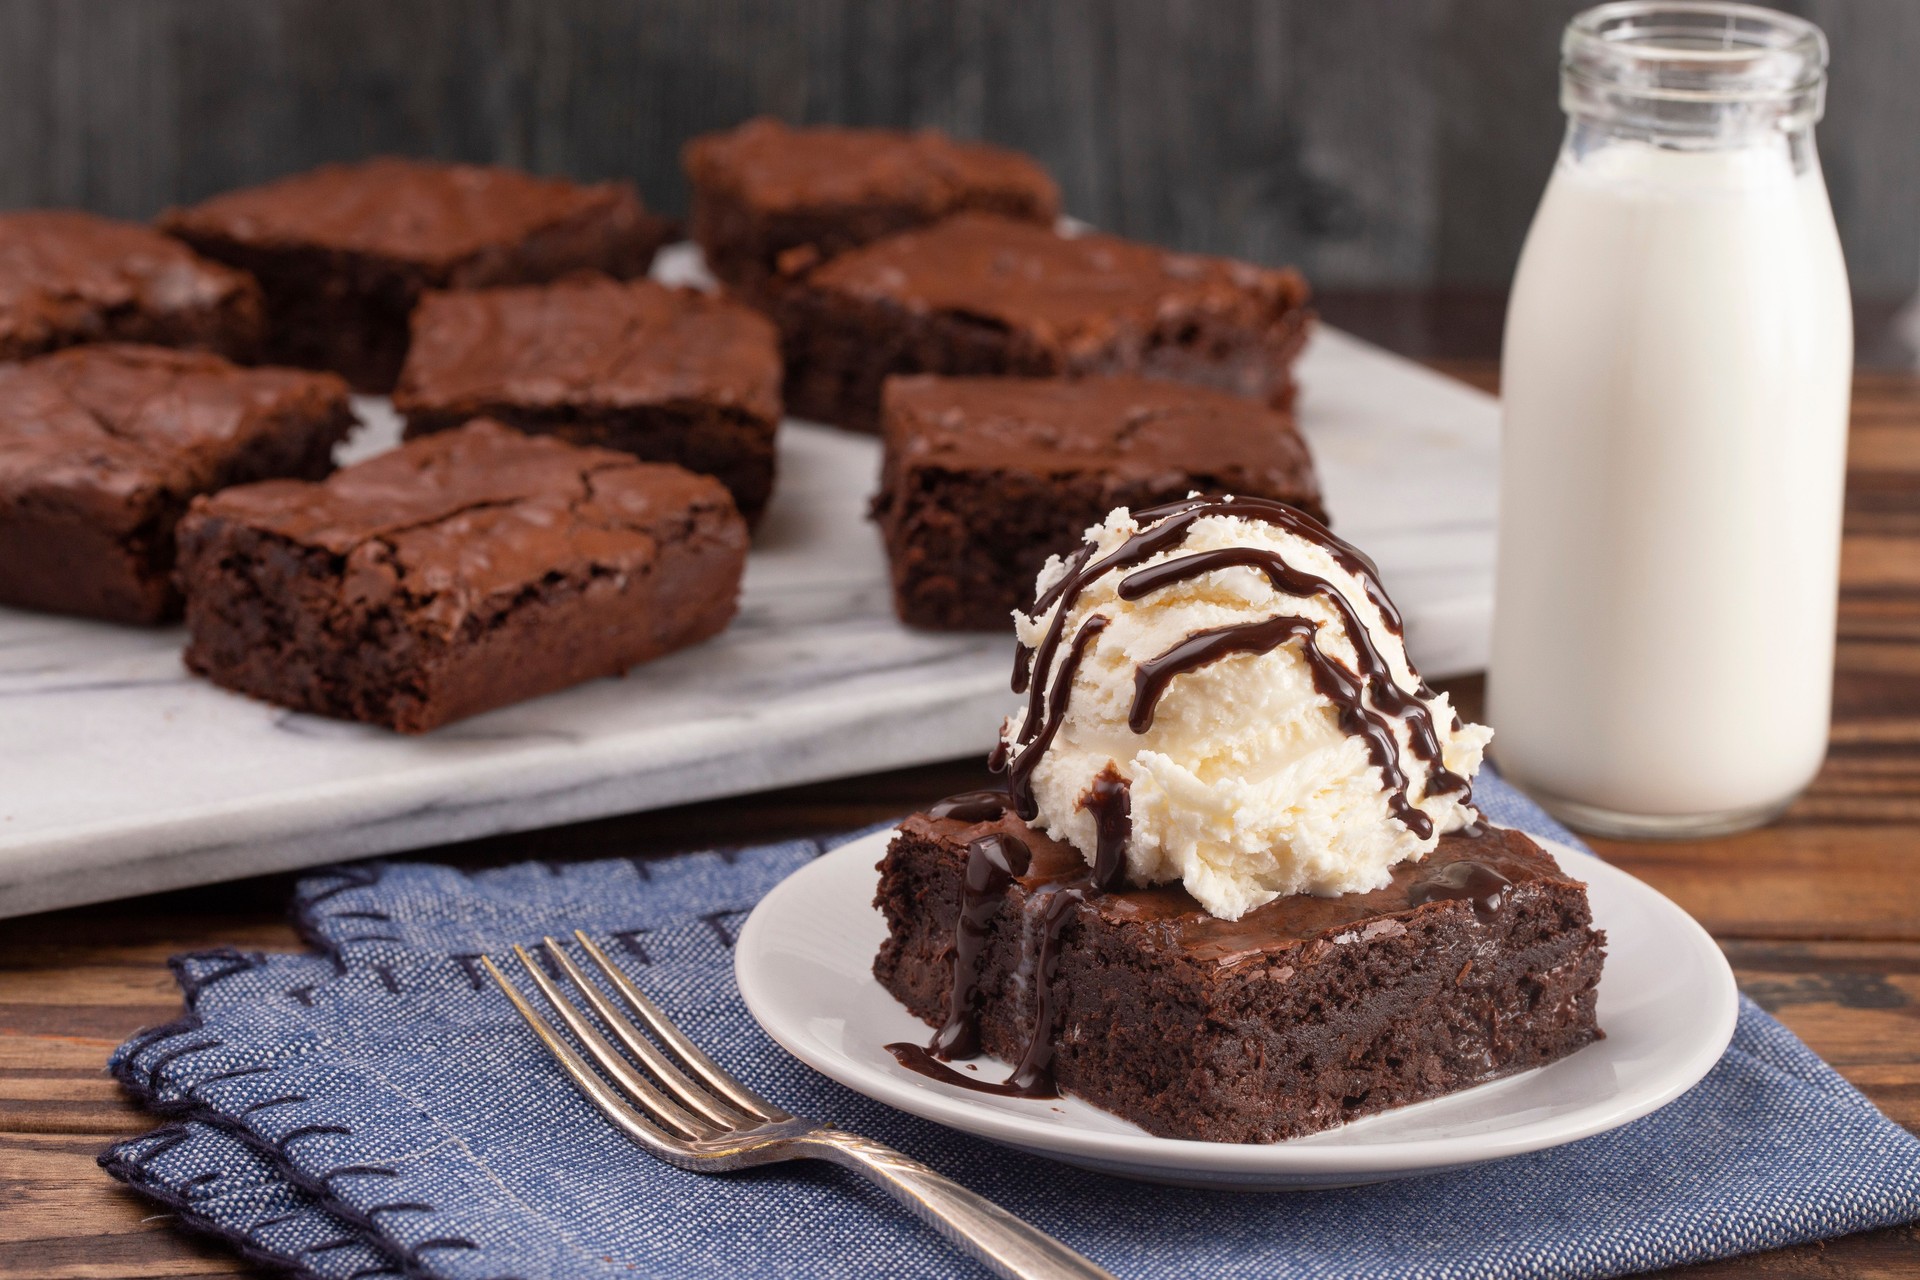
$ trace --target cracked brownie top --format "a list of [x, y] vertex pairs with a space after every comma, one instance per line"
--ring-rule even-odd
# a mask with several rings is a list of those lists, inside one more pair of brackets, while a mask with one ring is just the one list
[[1052, 219], [1060, 202], [1055, 184], [1037, 162], [1018, 152], [979, 143], [957, 141], [935, 130], [905, 131], [827, 127], [796, 129], [770, 118], [758, 118], [731, 130], [693, 139], [684, 150], [685, 167], [695, 185], [724, 190], [766, 212], [807, 211], [879, 201], [916, 206], [935, 216], [983, 193], [998, 193], [1029, 202], [1038, 218]]
[[322, 483], [271, 481], [230, 489], [196, 502], [188, 523], [228, 522], [336, 557], [342, 593], [356, 606], [399, 605], [449, 626], [475, 611], [488, 612], [547, 582], [595, 576], [645, 573], [658, 557], [662, 543], [698, 538], [745, 543], [746, 532], [720, 482], [673, 465], [641, 462], [627, 454], [530, 436], [485, 419], [429, 436], [340, 471]]
[[691, 402], [725, 406], [768, 421], [779, 418], [781, 372], [777, 334], [769, 321], [753, 310], [723, 298], [642, 280], [625, 283], [590, 275], [549, 285], [427, 294], [413, 316], [413, 339], [394, 402], [402, 414], [505, 404], [520, 406], [592, 405], [618, 408]]
[[240, 454], [270, 444], [291, 422], [331, 421], [336, 441], [350, 425], [346, 385], [335, 375], [280, 368], [242, 368], [210, 354], [125, 344], [78, 346], [20, 364], [0, 366], [0, 507], [51, 490], [84, 491], [109, 500], [127, 501], [155, 491], [184, 496], [214, 485]]
[[1071, 351], [1100, 348], [1121, 331], [1196, 324], [1250, 326], [1298, 322], [1309, 293], [1303, 278], [1292, 269], [1271, 269], [1232, 260], [1179, 253], [1109, 235], [1065, 236], [1043, 226], [992, 215], [968, 213], [872, 243], [830, 260], [805, 275], [807, 286], [871, 301], [889, 302], [912, 312], [955, 312], [981, 325], [1018, 330]]
[[[118, 336], [163, 337], [166, 326], [177, 321], [196, 328], [191, 338], [209, 343], [219, 338], [207, 317], [220, 314], [231, 331], [224, 336], [241, 348], [257, 340], [261, 317], [259, 288], [246, 273], [206, 260], [178, 241], [145, 226], [72, 210], [31, 210], [0, 215], [0, 359], [17, 359], [71, 343]], [[154, 332], [132, 334], [139, 327]]]
[[560, 179], [542, 178], [504, 168], [381, 157], [359, 163], [329, 165], [256, 187], [221, 194], [192, 207], [167, 211], [160, 220], [164, 229], [191, 239], [211, 237], [254, 246], [314, 246], [448, 268], [475, 255], [518, 244], [548, 229], [582, 219], [613, 216], [636, 225], [650, 221], [630, 183], [583, 185]]
[[1317, 509], [1320, 493], [1307, 447], [1287, 414], [1251, 400], [1213, 389], [1133, 376], [1074, 379], [895, 377], [886, 383], [884, 420], [890, 467], [1028, 471], [1044, 474], [1094, 471], [1140, 482], [1203, 473], [1240, 475], [1263, 494], [1280, 495]]

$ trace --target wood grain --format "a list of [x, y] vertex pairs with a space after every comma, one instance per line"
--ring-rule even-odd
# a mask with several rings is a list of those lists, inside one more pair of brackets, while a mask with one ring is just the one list
[[[1661, 844], [1595, 841], [1603, 855], [1650, 882], [1696, 915], [1720, 940], [1745, 988], [1898, 1122], [1920, 1131], [1920, 647], [1920, 493], [1920, 378], [1863, 374], [1856, 387], [1833, 752], [1814, 786], [1775, 827], [1713, 841]], [[272, 950], [296, 946], [282, 915], [291, 877], [269, 877], [7, 922], [0, 929], [0, 1280], [227, 1275], [241, 1269], [224, 1254], [167, 1227], [169, 1220], [104, 1177], [92, 1160], [105, 1143], [153, 1124], [122, 1098], [101, 1067], [109, 1050], [137, 1027], [171, 1018], [178, 1004], [163, 960], [176, 951], [221, 944]], [[834, 831], [886, 817], [987, 780], [978, 762], [964, 761], [448, 847], [423, 855], [476, 866], [526, 858], [591, 858]], [[1690, 1276], [1920, 1277], [1920, 1237], [1910, 1226], [1678, 1272]], [[1479, 386], [1494, 384], [1494, 366], [1481, 360], [1443, 366]], [[1469, 710], [1479, 703], [1478, 680], [1450, 686]]]
[[[9, 0], [0, 6], [0, 208], [69, 203], [129, 217], [318, 163], [387, 151], [512, 164], [587, 178], [631, 177], [662, 208], [685, 208], [677, 149], [686, 138], [766, 111], [799, 121], [939, 127], [1031, 150], [1060, 176], [1071, 212], [1105, 227], [1176, 246], [1300, 264], [1324, 285], [1506, 285], [1565, 123], [1555, 100], [1559, 32], [1586, 0], [964, 0], [407, 0]], [[1920, 7], [1905, 0], [1781, 0], [1827, 27], [1835, 68], [1820, 145], [1855, 287], [1864, 297], [1907, 298], [1914, 292], [1920, 231], [1920, 152], [1910, 134], [1920, 110]]]

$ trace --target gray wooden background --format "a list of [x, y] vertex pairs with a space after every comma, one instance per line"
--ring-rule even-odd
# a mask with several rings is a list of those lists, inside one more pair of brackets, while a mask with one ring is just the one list
[[[1184, 247], [1301, 264], [1322, 284], [1368, 287], [1504, 285], [1557, 146], [1556, 47], [1570, 0], [125, 0], [0, 0], [0, 206], [79, 205], [130, 217], [319, 162], [387, 151], [506, 163], [588, 178], [631, 176], [656, 207], [685, 208], [677, 152], [684, 138], [766, 111], [792, 120], [931, 125], [1032, 150], [1061, 178], [1071, 212], [1097, 224]], [[1820, 141], [1858, 295], [1906, 297], [1920, 278], [1920, 0], [1791, 0], [1829, 32], [1835, 57], [1829, 112]]]

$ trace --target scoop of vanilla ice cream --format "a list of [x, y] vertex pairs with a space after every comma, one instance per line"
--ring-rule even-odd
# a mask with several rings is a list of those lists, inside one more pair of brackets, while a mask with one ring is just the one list
[[[1194, 519], [1183, 542], [1149, 559], [1101, 574], [1074, 599], [1015, 620], [1021, 642], [1037, 650], [1060, 607], [1070, 611], [1048, 670], [1034, 670], [1031, 680], [1050, 687], [1078, 629], [1094, 614], [1108, 621], [1083, 654], [1058, 731], [1030, 773], [1039, 827], [1094, 859], [1095, 818], [1082, 804], [1095, 778], [1109, 766], [1129, 783], [1131, 811], [1126, 877], [1136, 885], [1179, 881], [1209, 913], [1231, 920], [1276, 897], [1300, 892], [1329, 895], [1383, 888], [1394, 864], [1430, 854], [1442, 833], [1461, 829], [1477, 817], [1458, 791], [1427, 795], [1431, 766], [1413, 751], [1406, 719], [1387, 715], [1407, 780], [1407, 799], [1433, 822], [1424, 838], [1394, 816], [1387, 787], [1364, 738], [1344, 731], [1336, 702], [1318, 690], [1302, 646], [1310, 642], [1357, 677], [1360, 662], [1340, 612], [1323, 597], [1282, 594], [1258, 568], [1227, 566], [1127, 601], [1118, 594], [1119, 581], [1136, 569], [1210, 550], [1249, 547], [1278, 552], [1290, 566], [1325, 579], [1349, 602], [1402, 691], [1422, 689], [1401, 639], [1359, 579], [1326, 546], [1262, 519], [1222, 514]], [[1305, 617], [1321, 624], [1313, 640], [1293, 639], [1264, 653], [1232, 653], [1173, 678], [1160, 697], [1151, 726], [1138, 734], [1128, 725], [1138, 667], [1199, 632], [1281, 616]], [[1491, 730], [1458, 722], [1446, 694], [1425, 696], [1446, 768], [1465, 778], [1479, 767]], [[1141, 529], [1127, 509], [1117, 509], [1086, 534], [1095, 564]], [[1038, 599], [1074, 567], [1055, 556], [1038, 576]], [[1003, 727], [1003, 741], [1015, 749], [1026, 712], [1024, 705]]]

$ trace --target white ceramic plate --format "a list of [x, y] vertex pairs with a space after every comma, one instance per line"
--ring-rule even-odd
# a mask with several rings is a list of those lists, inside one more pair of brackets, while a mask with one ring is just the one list
[[[1361, 1184], [1438, 1171], [1555, 1146], [1620, 1126], [1677, 1098], [1711, 1069], [1731, 1040], [1737, 1013], [1736, 983], [1717, 945], [1685, 912], [1648, 886], [1586, 853], [1547, 845], [1566, 871], [1587, 882], [1595, 923], [1609, 935], [1597, 1013], [1607, 1038], [1547, 1067], [1280, 1144], [1236, 1145], [1161, 1138], [1076, 1099], [1022, 1100], [982, 1094], [932, 1081], [900, 1067], [883, 1046], [891, 1041], [928, 1039], [929, 1029], [894, 1000], [870, 974], [886, 926], [872, 901], [878, 861], [891, 834], [883, 831], [845, 845], [796, 872], [765, 898], [748, 918], [736, 946], [736, 976], [747, 1006], [771, 1037], [800, 1060], [869, 1097], [962, 1131], [1066, 1162], [1126, 1177], [1188, 1185], [1258, 1190]], [[983, 1059], [983, 1075], [1000, 1079], [1006, 1068]]]

